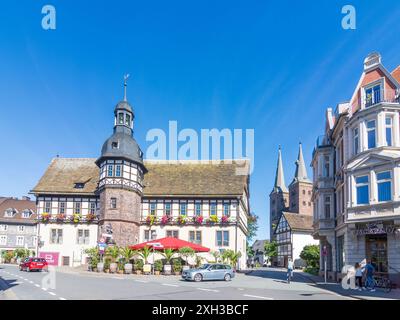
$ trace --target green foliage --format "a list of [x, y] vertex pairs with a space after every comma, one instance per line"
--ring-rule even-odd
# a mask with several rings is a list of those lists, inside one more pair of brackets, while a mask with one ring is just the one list
[[172, 249], [168, 248], [169, 249], [164, 249], [164, 252], [161, 254], [165, 257], [167, 265], [168, 264], [170, 264], [171, 260], [175, 254], [177, 252]]
[[93, 247], [95, 248], [90, 248], [85, 250], [85, 253], [89, 256], [90, 260], [90, 264], [92, 268], [97, 268], [97, 265], [100, 261], [100, 255], [97, 247]]
[[155, 271], [157, 271], [161, 272], [163, 269], [163, 264], [161, 260], [156, 260], [154, 263], [154, 267]]
[[104, 270], [110, 269], [111, 258], [109, 257], [105, 257], [104, 260]]
[[136, 251], [132, 249], [128, 246], [120, 249], [120, 253], [124, 260], [124, 263], [130, 263], [130, 261], [132, 258], [136, 253]]
[[265, 248], [265, 255], [269, 257], [270, 259], [277, 256], [278, 254], [278, 246], [276, 241], [272, 241], [272, 242], [265, 243], [264, 250]]
[[141, 249], [142, 250], [137, 251], [137, 255], [138, 255], [142, 258], [143, 258], [145, 264], [149, 263], [148, 262], [148, 259], [150, 255], [152, 252], [151, 248], [147, 246], [146, 246]]
[[198, 255], [196, 255], [195, 265], [196, 267], [197, 268], [201, 266], [204, 259], [205, 258]]
[[183, 247], [179, 249], [179, 253], [185, 261], [187, 265], [187, 262], [188, 258], [194, 256], [195, 254], [195, 250], [189, 247]]
[[246, 247], [247, 249], [247, 255], [249, 258], [253, 257], [255, 253], [251, 246], [250, 246], [248, 242], [247, 243]]
[[210, 253], [212, 254], [211, 255], [214, 257], [215, 263], [217, 263], [220, 256], [220, 252], [218, 251], [214, 251]]
[[247, 242], [250, 243], [256, 235], [259, 227], [258, 224], [258, 216], [253, 213], [252, 212], [248, 218], [247, 223], [248, 234], [247, 232]]
[[137, 270], [143, 270], [144, 263], [142, 259], [136, 259], [134, 263], [134, 269]]
[[307, 266], [308, 267], [304, 268], [304, 272], [306, 272], [313, 275], [318, 275], [319, 273], [319, 268], [318, 268]]
[[12, 258], [14, 257], [14, 252], [12, 251], [8, 251], [4, 250], [3, 252], [2, 250], [2, 257], [4, 261], [4, 263], [10, 263]]
[[15, 258], [25, 259], [25, 258], [29, 257], [30, 253], [31, 252], [27, 249], [19, 248], [14, 250], [14, 254]]
[[105, 252], [107, 256], [109, 256], [111, 259], [112, 263], [116, 263], [118, 258], [120, 257], [120, 248], [117, 246], [109, 246], [108, 248], [107, 246], [106, 252]]
[[300, 258], [306, 261], [307, 266], [313, 268], [319, 268], [320, 253], [319, 246], [317, 245], [306, 245], [300, 254]]
[[237, 264], [238, 261], [241, 256], [241, 252], [235, 252], [232, 250], [228, 249], [223, 252], [221, 256], [222, 260], [224, 263], [228, 263], [234, 268]]
[[181, 272], [182, 268], [182, 264], [180, 259], [174, 259], [173, 262], [173, 268], [174, 272]]

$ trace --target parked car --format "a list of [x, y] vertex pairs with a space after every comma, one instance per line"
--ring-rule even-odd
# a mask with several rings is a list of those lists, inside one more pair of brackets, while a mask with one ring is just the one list
[[28, 272], [36, 270], [41, 270], [48, 271], [48, 265], [47, 261], [43, 258], [39, 258], [35, 257], [33, 258], [27, 258], [20, 263], [19, 267], [20, 271], [24, 271], [24, 270]]
[[184, 280], [193, 281], [199, 282], [205, 280], [222, 280], [229, 281], [235, 277], [235, 272], [233, 268], [229, 265], [223, 264], [205, 264], [201, 266], [202, 267], [186, 270], [182, 272], [182, 277]]

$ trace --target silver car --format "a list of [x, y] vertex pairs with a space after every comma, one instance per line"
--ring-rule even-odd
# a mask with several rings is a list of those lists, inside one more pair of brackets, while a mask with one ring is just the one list
[[185, 280], [195, 281], [197, 282], [205, 280], [221, 280], [230, 281], [235, 276], [235, 272], [231, 266], [224, 264], [205, 264], [201, 266], [202, 267], [187, 270], [182, 272], [182, 278]]

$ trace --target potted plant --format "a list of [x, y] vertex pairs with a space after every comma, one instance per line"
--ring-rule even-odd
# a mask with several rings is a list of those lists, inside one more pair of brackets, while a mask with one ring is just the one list
[[184, 225], [186, 222], [186, 216], [182, 215], [179, 215], [177, 218], [177, 223], [180, 225]]
[[182, 270], [182, 264], [180, 259], [174, 259], [173, 263], [173, 267], [174, 273], [175, 275], [179, 275]]
[[214, 224], [218, 222], [218, 217], [216, 215], [212, 215], [208, 218], [207, 222], [210, 224]]
[[196, 225], [200, 225], [202, 224], [204, 220], [203, 216], [199, 215], [201, 216], [197, 216], [193, 217], [193, 221]]
[[197, 255], [195, 257], [195, 267], [198, 268], [201, 266], [204, 259], [204, 257]]
[[221, 224], [227, 224], [229, 221], [229, 217], [224, 215], [222, 216], [220, 222], [221, 220]]
[[104, 271], [105, 273], [109, 273], [110, 271], [110, 259], [111, 261], [110, 257], [105, 257], [104, 260]]
[[164, 274], [171, 274], [171, 269], [172, 269], [171, 265], [171, 261], [174, 255], [175, 255], [175, 251], [173, 249], [169, 248], [165, 249], [164, 248], [164, 252], [161, 254], [165, 257], [166, 261], [166, 263], [164, 266]]
[[117, 264], [118, 265], [117, 269], [117, 273], [119, 274], [123, 274], [124, 272], [124, 263], [125, 265], [124, 260], [125, 262], [124, 258], [120, 258]]
[[215, 251], [211, 252], [211, 254], [214, 258], [215, 263], [219, 263], [218, 262], [220, 256], [220, 252], [218, 251]]
[[185, 261], [185, 267], [184, 265], [183, 270], [187, 270], [189, 269], [188, 262], [189, 257], [191, 257], [195, 255], [195, 250], [189, 247], [181, 247], [183, 248], [179, 249], [179, 253]]
[[170, 217], [167, 215], [163, 215], [160, 220], [160, 222], [162, 225], [166, 225], [170, 220]]
[[156, 216], [154, 215], [148, 215], [146, 218], [146, 224], [151, 225], [149, 226], [153, 225], [156, 220]]
[[139, 259], [135, 260], [134, 266], [136, 274], [141, 274], [143, 269], [143, 265], [144, 265], [143, 261], [144, 260]]
[[163, 264], [161, 260], [156, 260], [154, 263], [154, 267], [155, 273], [156, 275], [160, 275], [160, 274], [163, 269]]
[[86, 220], [88, 223], [94, 221], [94, 220], [96, 217], [96, 215], [92, 213], [88, 213], [86, 216]]
[[144, 265], [146, 265], [146, 267], [142, 266], [145, 268], [149, 268], [148, 259], [151, 253], [151, 248], [147, 246], [145, 246], [140, 250], [136, 253], [144, 260]]
[[121, 254], [124, 259], [125, 264], [124, 265], [124, 269], [125, 273], [130, 274], [132, 273], [133, 267], [132, 263], [130, 263], [130, 261], [134, 255], [135, 253], [135, 251], [128, 246], [126, 247], [121, 249]]
[[118, 267], [117, 260], [120, 255], [120, 250], [118, 246], [111, 246], [107, 247], [106, 255], [110, 257], [111, 259], [110, 268], [110, 272], [113, 273], [117, 272]]
[[46, 213], [42, 213], [41, 218], [42, 222], [46, 223], [49, 222], [49, 221], [51, 217], [51, 215], [49, 213], [45, 212]]
[[75, 223], [79, 223], [82, 217], [82, 215], [78, 213], [74, 213], [71, 217], [71, 222]]
[[89, 257], [90, 261], [90, 270], [97, 270], [101, 269], [101, 272], [103, 268], [103, 264], [100, 261], [100, 256], [97, 247], [93, 247], [95, 248], [86, 249], [85, 252]]
[[66, 215], [62, 213], [58, 213], [56, 216], [56, 221], [59, 222], [64, 222], [64, 221], [66, 217]]

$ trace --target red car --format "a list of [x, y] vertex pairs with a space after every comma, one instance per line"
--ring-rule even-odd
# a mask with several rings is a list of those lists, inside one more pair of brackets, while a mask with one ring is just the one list
[[24, 270], [28, 272], [35, 270], [41, 270], [48, 271], [48, 265], [47, 261], [43, 258], [38, 258], [34, 257], [36, 258], [27, 258], [20, 263], [19, 267], [20, 271], [23, 271]]

